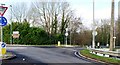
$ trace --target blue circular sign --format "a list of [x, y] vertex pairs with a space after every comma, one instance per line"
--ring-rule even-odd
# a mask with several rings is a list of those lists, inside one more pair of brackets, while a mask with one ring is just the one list
[[6, 44], [4, 42], [1, 44], [2, 48], [6, 47]]
[[5, 26], [7, 23], [7, 19], [4, 17], [0, 17], [0, 26]]

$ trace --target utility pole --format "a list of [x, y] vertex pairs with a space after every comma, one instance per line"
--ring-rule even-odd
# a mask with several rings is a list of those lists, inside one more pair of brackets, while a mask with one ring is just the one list
[[111, 20], [110, 33], [110, 49], [108, 50], [113, 51], [114, 45], [113, 41], [116, 41], [114, 40], [113, 40], [113, 36], [114, 32], [113, 34], [114, 24], [114, 0], [112, 0], [111, 11]]

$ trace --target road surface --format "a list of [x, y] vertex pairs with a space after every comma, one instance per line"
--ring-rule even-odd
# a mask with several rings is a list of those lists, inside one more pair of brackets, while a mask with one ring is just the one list
[[42, 65], [40, 64], [45, 65], [62, 65], [60, 64], [64, 65], [62, 64], [67, 65], [67, 64], [70, 65], [89, 65], [87, 64], [92, 65], [96, 65], [100, 64], [101, 65], [100, 63], [95, 62], [88, 60], [87, 60], [83, 58], [78, 58], [74, 53], [77, 51], [81, 50], [83, 48], [64, 48], [48, 47], [26, 47], [28, 46], [19, 47], [15, 46], [17, 47], [7, 47], [7, 50], [12, 52], [16, 54], [17, 56], [18, 57], [10, 60], [3, 60], [2, 62], [3, 64], [1, 65], [20, 65], [18, 64], [23, 65]]

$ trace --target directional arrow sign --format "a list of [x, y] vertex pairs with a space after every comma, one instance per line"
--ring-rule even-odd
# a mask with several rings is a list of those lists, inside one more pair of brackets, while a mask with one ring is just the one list
[[4, 44], [3, 42], [1, 45], [2, 48], [5, 48], [6, 46], [5, 42]]

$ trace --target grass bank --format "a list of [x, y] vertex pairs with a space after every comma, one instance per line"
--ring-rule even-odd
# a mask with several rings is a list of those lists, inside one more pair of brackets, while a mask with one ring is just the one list
[[120, 65], [120, 60], [113, 58], [106, 57], [100, 56], [90, 53], [90, 51], [86, 49], [79, 52], [81, 53], [81, 54], [87, 57], [101, 61], [112, 64], [119, 65]]

